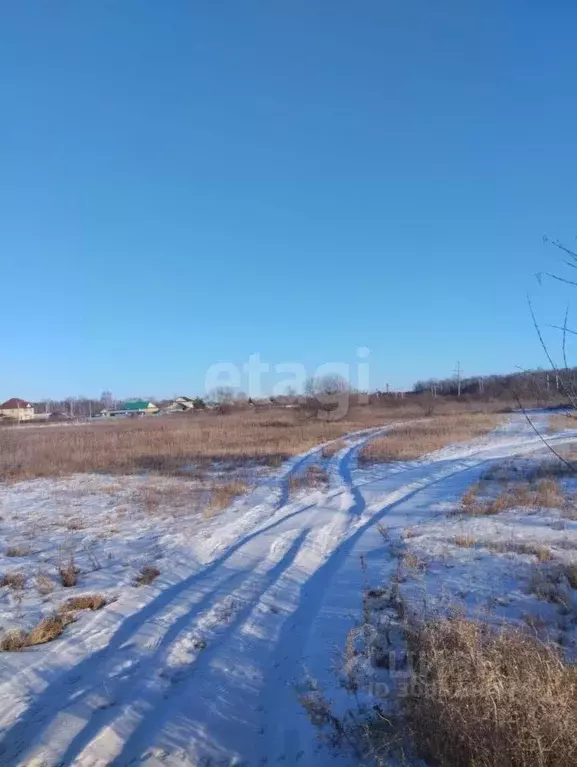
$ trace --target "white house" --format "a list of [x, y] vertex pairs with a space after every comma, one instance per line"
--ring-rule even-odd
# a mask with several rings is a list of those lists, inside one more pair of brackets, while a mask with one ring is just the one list
[[31, 403], [18, 398], [12, 398], [0, 405], [0, 415], [6, 417], [19, 421], [32, 420], [35, 416], [34, 408]]

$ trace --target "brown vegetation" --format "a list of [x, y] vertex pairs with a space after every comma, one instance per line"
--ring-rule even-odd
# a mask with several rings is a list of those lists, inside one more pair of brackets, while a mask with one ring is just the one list
[[26, 556], [31, 553], [31, 548], [28, 546], [11, 546], [6, 549], [5, 554], [8, 557], [17, 557]]
[[[190, 466], [221, 460], [240, 462], [257, 462], [275, 465], [318, 444], [337, 439], [352, 431], [422, 416], [418, 398], [396, 399], [392, 398], [383, 405], [353, 406], [340, 420], [328, 420], [314, 417], [298, 409], [247, 410], [223, 415], [212, 412], [197, 413], [193, 416], [127, 420], [49, 427], [36, 426], [0, 428], [0, 480], [12, 481], [47, 476], [63, 476], [81, 472], [132, 473], [146, 470], [170, 474], [190, 475]], [[435, 413], [468, 412], [470, 405], [465, 400], [441, 402]]]
[[347, 447], [347, 443], [343, 440], [337, 440], [323, 447], [321, 453], [324, 458], [331, 458], [339, 452]]
[[467, 548], [471, 548], [476, 544], [476, 540], [473, 535], [468, 534], [461, 534], [454, 537], [454, 543], [458, 546]]
[[148, 585], [152, 583], [160, 574], [160, 570], [153, 566], [143, 566], [135, 580], [134, 585], [137, 586]]
[[558, 432], [568, 430], [573, 430], [577, 429], [577, 417], [573, 414], [565, 414], [557, 413], [549, 416], [549, 421], [548, 423], [550, 432]]
[[508, 488], [493, 499], [479, 499], [480, 486], [476, 485], [469, 489], [462, 498], [460, 511], [470, 516], [487, 515], [493, 515], [511, 509], [519, 507], [532, 508], [552, 508], [563, 509], [567, 504], [567, 499], [558, 483], [552, 479], [543, 479], [533, 483], [516, 484]]
[[58, 571], [62, 585], [65, 587], [72, 587], [76, 585], [78, 580], [79, 569], [76, 567], [74, 556], [71, 554], [67, 559], [62, 561], [58, 567]]
[[66, 627], [75, 620], [71, 613], [61, 612], [52, 616], [42, 619], [30, 632], [18, 631], [11, 631], [4, 635], [0, 641], [0, 650], [5, 651], [18, 651], [31, 646], [42, 644], [52, 641], [61, 635]]
[[204, 511], [205, 516], [211, 516], [216, 513], [225, 509], [233, 502], [235, 498], [248, 492], [250, 488], [248, 484], [240, 480], [236, 480], [223, 484], [215, 484], [210, 493], [210, 499]]
[[376, 438], [367, 444], [360, 452], [359, 459], [366, 463], [373, 463], [415, 459], [448, 445], [469, 440], [487, 433], [495, 428], [499, 421], [499, 417], [491, 414], [470, 412], [436, 417], [429, 420], [421, 420], [395, 427], [387, 434]]
[[303, 488], [312, 489], [324, 487], [327, 485], [329, 480], [327, 472], [321, 467], [317, 465], [310, 465], [304, 472], [297, 474], [292, 474], [289, 478], [289, 492], [292, 494]]
[[88, 609], [93, 610], [99, 610], [107, 604], [107, 601], [105, 597], [99, 594], [89, 594], [75, 597], [68, 599], [61, 609], [61, 612], [68, 612], [76, 610], [84, 610]]
[[513, 629], [494, 630], [486, 624], [460, 618], [429, 621], [415, 628], [409, 635], [411, 648], [416, 658], [409, 694], [405, 701], [405, 708], [414, 742], [420, 755], [441, 767], [522, 767], [553, 767], [577, 763], [577, 669], [564, 662], [557, 648]]
[[20, 572], [15, 573], [8, 573], [3, 576], [0, 580], [0, 587], [6, 587], [10, 588], [14, 590], [22, 590], [25, 585], [25, 575]]

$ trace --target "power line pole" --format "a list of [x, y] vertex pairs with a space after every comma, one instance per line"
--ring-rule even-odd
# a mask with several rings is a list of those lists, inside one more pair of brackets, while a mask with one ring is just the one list
[[455, 372], [457, 379], [457, 396], [460, 397], [461, 395], [461, 390], [462, 372], [461, 368], [460, 361], [457, 361]]

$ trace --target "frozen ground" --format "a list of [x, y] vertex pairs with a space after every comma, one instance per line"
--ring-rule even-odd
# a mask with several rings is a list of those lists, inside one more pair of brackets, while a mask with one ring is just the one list
[[[290, 477], [320, 457], [315, 450], [286, 464], [280, 471], [261, 476], [257, 488], [224, 513], [207, 521], [182, 493], [180, 480], [161, 480], [159, 492], [142, 491], [147, 478], [82, 477], [26, 482], [0, 488], [2, 548], [22, 548], [22, 556], [0, 558], [2, 573], [22, 571], [27, 581], [24, 589], [0, 589], [1, 629], [32, 625], [73, 594], [100, 593], [113, 600], [99, 612], [82, 612], [55, 642], [0, 656], [0, 760], [1, 764], [76, 765], [198, 765], [333, 764], [336, 757], [318, 746], [318, 738], [298, 702], [292, 685], [308, 672], [328, 688], [335, 683], [334, 656], [361, 612], [363, 585], [389, 580], [392, 557], [376, 523], [387, 524], [392, 540], [407, 528], [417, 532], [408, 543], [428, 558], [426, 589], [435, 597], [448, 589], [487, 603], [508, 584], [521, 594], [511, 563], [493, 569], [494, 556], [481, 546], [468, 548], [454, 546], [454, 537], [464, 533], [465, 522], [451, 515], [460, 496], [493, 462], [542, 449], [542, 444], [522, 416], [514, 416], [504, 428], [467, 445], [447, 448], [418, 461], [360, 469], [355, 462], [358, 450], [376, 431], [353, 435], [339, 453], [323, 461], [329, 477], [328, 487], [289, 493]], [[573, 522], [560, 523], [547, 511], [524, 522], [512, 511], [496, 518], [467, 520], [477, 541], [509, 535], [539, 540], [545, 537], [565, 557], [575, 532]], [[75, 589], [59, 586], [55, 573], [60, 562], [73, 556], [80, 571]], [[152, 564], [162, 573], [150, 586], [133, 586], [140, 567]], [[554, 441], [577, 440], [577, 433], [556, 434]], [[510, 603], [520, 616], [527, 607], [514, 597]], [[53, 582], [53, 589], [39, 588], [39, 574]]]

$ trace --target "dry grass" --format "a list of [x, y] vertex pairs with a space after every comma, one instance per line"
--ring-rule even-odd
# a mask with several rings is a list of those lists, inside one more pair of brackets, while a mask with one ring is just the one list
[[483, 543], [484, 547], [490, 550], [500, 553], [514, 553], [535, 556], [540, 563], [545, 563], [553, 560], [553, 553], [549, 547], [541, 544], [535, 544], [526, 542], [506, 541], [491, 541]]
[[323, 447], [321, 453], [324, 458], [331, 458], [339, 452], [347, 447], [347, 443], [343, 440], [337, 440]]
[[426, 569], [427, 565], [427, 561], [423, 557], [419, 555], [414, 552], [406, 552], [402, 558], [402, 565], [406, 568], [422, 572]]
[[564, 663], [558, 649], [510, 628], [496, 632], [485, 624], [460, 618], [429, 621], [415, 628], [410, 635], [410, 645], [416, 660], [408, 697], [404, 702], [412, 736], [420, 756], [442, 767], [554, 767], [577, 764], [577, 669]]
[[557, 563], [556, 565], [535, 568], [531, 575], [529, 583], [529, 591], [534, 594], [541, 600], [548, 601], [565, 606], [569, 603], [568, 589], [577, 589], [577, 564], [569, 564]]
[[19, 651], [31, 646], [42, 644], [52, 641], [60, 636], [68, 625], [74, 621], [74, 617], [70, 613], [62, 612], [57, 614], [43, 619], [29, 632], [19, 631], [12, 631], [7, 633], [0, 641], [0, 650], [5, 651]]
[[234, 499], [248, 492], [250, 488], [248, 484], [240, 480], [236, 480], [223, 484], [215, 484], [210, 493], [210, 498], [208, 503], [204, 510], [205, 517], [209, 517], [229, 507]]
[[462, 534], [455, 536], [454, 541], [457, 546], [467, 548], [471, 548], [475, 545], [477, 541], [476, 541], [475, 537], [469, 534]]
[[89, 609], [93, 611], [98, 610], [105, 606], [107, 602], [106, 598], [100, 594], [88, 594], [85, 595], [74, 597], [66, 601], [59, 611], [64, 612], [68, 612], [78, 610], [84, 610]]
[[451, 444], [466, 441], [485, 434], [494, 429], [500, 421], [498, 416], [485, 413], [461, 413], [406, 424], [392, 429], [386, 436], [378, 437], [369, 443], [360, 451], [359, 460], [366, 463], [377, 463], [395, 461], [412, 460]]
[[[174, 475], [179, 474], [188, 475], [190, 466], [221, 460], [263, 463], [273, 465], [324, 442], [337, 439], [352, 431], [422, 416], [418, 401], [407, 398], [393, 401], [386, 406], [352, 406], [340, 420], [319, 419], [296, 410], [276, 409], [261, 411], [250, 410], [223, 415], [212, 412], [197, 413], [192, 416], [126, 420], [51, 427], [35, 426], [0, 428], [0, 480], [13, 481], [37, 477], [62, 476], [84, 472], [133, 473], [145, 470]], [[438, 412], [467, 411], [470, 407], [464, 399], [460, 402], [440, 402]]]
[[0, 580], [0, 587], [7, 587], [13, 590], [21, 590], [24, 588], [26, 579], [24, 574], [20, 572], [15, 573], [8, 573], [3, 576]]
[[305, 471], [299, 474], [292, 474], [289, 478], [288, 485], [290, 494], [295, 493], [304, 488], [309, 489], [321, 488], [328, 485], [329, 478], [327, 472], [321, 467], [317, 465], [309, 465]]
[[160, 486], [149, 483], [138, 489], [134, 494], [133, 499], [146, 513], [156, 515], [167, 509], [172, 516], [177, 511], [194, 511], [200, 503], [200, 499], [205, 490], [200, 486], [196, 487], [190, 482], [180, 479], [162, 480], [162, 482], [171, 482]]
[[572, 415], [558, 413], [550, 416], [548, 421], [549, 431], [553, 433], [568, 430], [572, 430], [577, 429], [577, 418], [574, 414]]
[[136, 586], [150, 585], [160, 574], [160, 570], [153, 566], [143, 566], [140, 571], [134, 582], [135, 587]]
[[20, 557], [29, 555], [31, 552], [31, 548], [28, 546], [11, 546], [6, 549], [5, 554], [8, 557]]
[[39, 571], [36, 576], [36, 586], [38, 593], [42, 596], [46, 596], [50, 594], [54, 589], [54, 584], [52, 580], [48, 574], [42, 571]]
[[553, 508], [562, 509], [567, 505], [567, 501], [558, 482], [553, 479], [543, 479], [534, 483], [516, 484], [508, 488], [494, 498], [486, 500], [479, 499], [479, 485], [475, 485], [466, 492], [461, 500], [460, 512], [472, 516], [497, 514], [516, 507], [533, 508]]
[[78, 581], [79, 569], [77, 568], [73, 554], [70, 554], [68, 558], [59, 564], [58, 571], [61, 582], [64, 587], [74, 587]]

